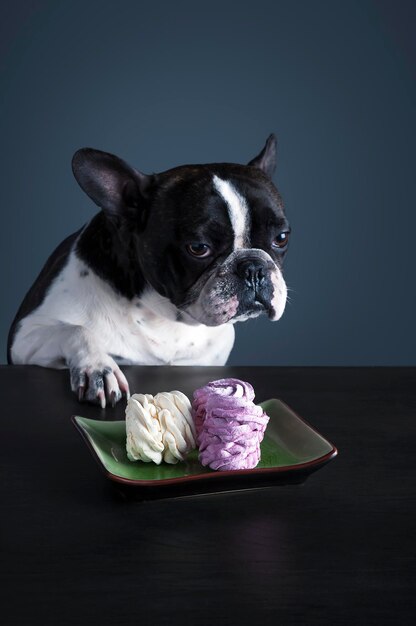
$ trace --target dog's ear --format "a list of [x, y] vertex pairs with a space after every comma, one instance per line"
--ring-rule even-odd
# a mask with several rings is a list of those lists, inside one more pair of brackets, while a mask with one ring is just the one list
[[256, 167], [264, 172], [267, 176], [271, 178], [275, 170], [276, 166], [276, 156], [277, 140], [274, 134], [271, 134], [268, 138], [264, 147], [260, 154], [250, 161], [248, 164], [250, 166]]
[[137, 209], [142, 207], [151, 183], [154, 177], [146, 175], [133, 168], [120, 158], [112, 154], [89, 148], [82, 148], [75, 153], [72, 160], [72, 170], [77, 181], [86, 194], [100, 207], [105, 211], [111, 214], [119, 214], [129, 209]]

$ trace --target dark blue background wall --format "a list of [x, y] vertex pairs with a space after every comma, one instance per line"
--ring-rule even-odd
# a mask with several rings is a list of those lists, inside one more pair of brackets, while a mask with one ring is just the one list
[[270, 131], [279, 137], [279, 162], [276, 179], [293, 226], [293, 239], [285, 270], [292, 297], [282, 320], [274, 325], [262, 319], [239, 325], [232, 363], [279, 364], [416, 364], [414, 246], [416, 226], [415, 189], [415, 46], [414, 41], [415, 3], [404, 1], [338, 0], [229, 2], [100, 0], [70, 1], [20, 1], [1, 4], [0, 62], [1, 80], [0, 121], [1, 148], [1, 258], [2, 296], [0, 330], [4, 360], [7, 329], [21, 300], [53, 247], [92, 216], [96, 208], [79, 189], [70, 171], [72, 152], [85, 145], [114, 152], [148, 173], [188, 162], [247, 161], [259, 151]]

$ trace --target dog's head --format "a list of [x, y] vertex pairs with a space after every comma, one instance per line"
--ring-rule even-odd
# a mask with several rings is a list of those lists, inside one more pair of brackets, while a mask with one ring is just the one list
[[280, 195], [271, 180], [276, 160], [276, 138], [271, 135], [261, 153], [246, 165], [223, 163], [181, 166], [156, 175], [145, 175], [112, 154], [86, 148], [74, 154], [73, 165], [74, 175], [82, 188], [103, 210], [107, 219], [121, 226], [126, 234], [130, 271], [139, 270], [149, 285], [176, 306], [183, 322], [200, 323], [211, 326], [248, 319], [265, 312], [271, 320], [279, 320], [285, 307], [287, 291], [281, 267], [287, 250], [290, 230]]

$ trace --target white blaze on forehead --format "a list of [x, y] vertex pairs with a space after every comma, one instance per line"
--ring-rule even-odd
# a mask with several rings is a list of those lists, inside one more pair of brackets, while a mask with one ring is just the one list
[[242, 197], [231, 183], [222, 179], [215, 175], [214, 174], [213, 181], [214, 187], [227, 204], [228, 211], [234, 234], [234, 249], [241, 248], [247, 243], [248, 213], [248, 208], [246, 200]]

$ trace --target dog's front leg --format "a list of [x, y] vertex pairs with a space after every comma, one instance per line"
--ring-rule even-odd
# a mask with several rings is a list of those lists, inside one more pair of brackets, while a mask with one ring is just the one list
[[46, 367], [68, 367], [70, 371], [70, 379], [72, 391], [78, 395], [78, 399], [100, 404], [104, 408], [108, 401], [113, 407], [121, 398], [123, 393], [129, 398], [129, 386], [125, 376], [113, 358], [99, 347], [99, 343], [91, 330], [82, 326], [60, 323], [45, 325], [44, 320], [38, 319], [29, 321], [24, 320], [18, 333], [12, 349], [13, 364], [34, 364]]

